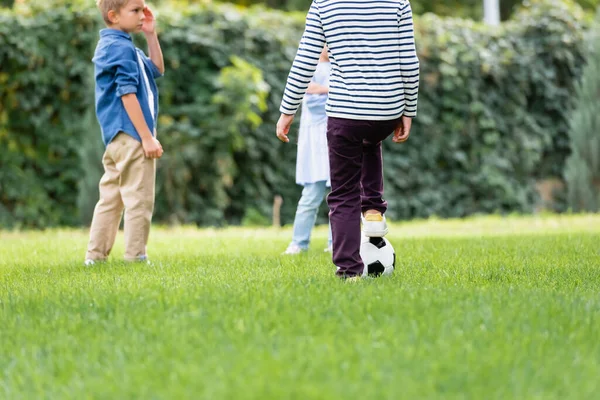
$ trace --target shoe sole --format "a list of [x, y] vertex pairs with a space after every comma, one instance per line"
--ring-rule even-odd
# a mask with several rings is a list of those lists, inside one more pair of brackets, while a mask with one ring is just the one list
[[363, 230], [363, 234], [368, 237], [383, 237], [388, 234], [389, 230], [387, 227], [385, 230], [379, 231], [371, 231]]

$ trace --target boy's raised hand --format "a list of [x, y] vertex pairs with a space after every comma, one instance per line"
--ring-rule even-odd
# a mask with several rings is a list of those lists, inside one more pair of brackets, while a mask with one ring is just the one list
[[400, 122], [394, 131], [393, 139], [392, 140], [396, 143], [401, 143], [406, 141], [410, 135], [410, 131], [412, 123], [412, 118], [404, 116], [402, 116]]
[[155, 159], [160, 158], [163, 154], [163, 149], [161, 144], [156, 138], [152, 137], [151, 139], [146, 140], [142, 140], [142, 144], [145, 156], [151, 159]]
[[288, 134], [295, 115], [281, 114], [276, 126], [276, 134], [280, 141], [285, 142], [285, 143], [289, 142]]
[[147, 6], [143, 8], [143, 10], [145, 18], [143, 22], [142, 28], [142, 32], [147, 34], [151, 34], [155, 32], [156, 24], [154, 15], [151, 9]]

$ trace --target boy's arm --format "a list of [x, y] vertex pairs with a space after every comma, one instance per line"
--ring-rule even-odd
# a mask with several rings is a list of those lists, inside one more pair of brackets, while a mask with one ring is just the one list
[[286, 86], [280, 107], [281, 116], [277, 124], [276, 133], [278, 138], [284, 142], [289, 142], [287, 135], [294, 118], [316, 69], [321, 53], [326, 42], [317, 1], [318, 0], [314, 0], [307, 15], [305, 30], [303, 35], [295, 58], [288, 77]]
[[142, 144], [145, 155], [149, 158], [159, 158], [162, 156], [163, 150], [157, 139], [155, 139], [150, 131], [146, 122], [140, 105], [135, 93], [130, 93], [122, 96], [121, 99], [125, 109], [130, 119], [139, 135], [142, 140]]
[[164, 74], [165, 70], [164, 61], [162, 52], [158, 38], [157, 34], [155, 31], [154, 33], [145, 35], [148, 45], [149, 57], [154, 64], [158, 69], [161, 75]]
[[414, 118], [417, 113], [417, 103], [419, 84], [419, 62], [416, 51], [414, 35], [414, 27], [411, 6], [407, 0], [406, 3], [399, 11], [400, 56], [401, 75], [404, 85], [405, 103], [404, 116]]
[[164, 74], [165, 69], [163, 56], [162, 52], [156, 31], [156, 24], [154, 15], [149, 7], [145, 7], [144, 10], [145, 20], [142, 29], [145, 35], [148, 45], [148, 49], [149, 57], [154, 64], [158, 69], [161, 75]]
[[280, 109], [281, 113], [286, 114], [295, 114], [301, 103], [303, 97], [314, 74], [324, 45], [326, 41], [321, 22], [317, 1], [314, 0], [311, 6], [306, 19], [306, 26], [299, 47], [289, 74]]

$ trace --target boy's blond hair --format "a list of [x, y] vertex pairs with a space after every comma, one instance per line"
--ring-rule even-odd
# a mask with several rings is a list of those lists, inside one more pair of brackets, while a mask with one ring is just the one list
[[108, 17], [108, 12], [112, 10], [117, 12], [129, 2], [129, 0], [97, 0], [96, 3], [102, 14], [102, 16], [105, 22], [110, 25], [112, 24]]

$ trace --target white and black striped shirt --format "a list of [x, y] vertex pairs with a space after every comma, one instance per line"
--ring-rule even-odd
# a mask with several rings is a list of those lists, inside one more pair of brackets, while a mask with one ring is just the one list
[[359, 120], [390, 120], [403, 116], [416, 117], [419, 80], [419, 64], [415, 47], [411, 6], [408, 0], [314, 0], [307, 16], [305, 30], [296, 56], [289, 74], [280, 110], [284, 114], [296, 113], [317, 65], [323, 46], [327, 43], [332, 68], [326, 112], [328, 116]]

